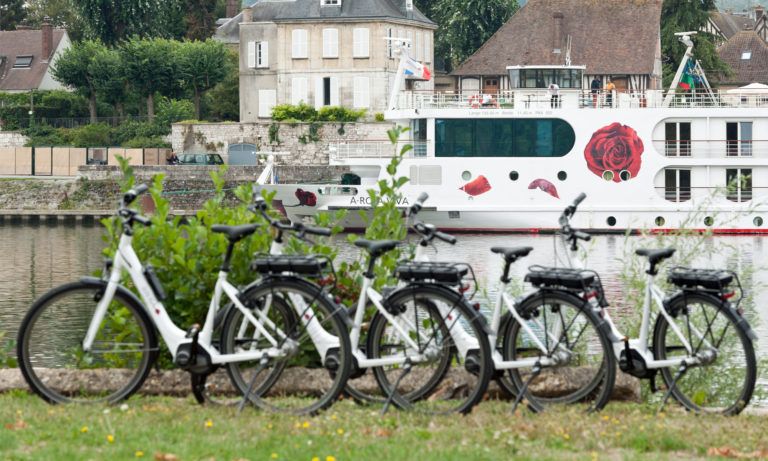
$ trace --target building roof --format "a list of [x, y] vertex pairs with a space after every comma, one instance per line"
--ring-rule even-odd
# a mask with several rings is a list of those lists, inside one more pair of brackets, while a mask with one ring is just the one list
[[[585, 65], [588, 74], [652, 74], [657, 53], [662, 0], [530, 0], [499, 29], [485, 44], [454, 71], [451, 75], [505, 75], [507, 65], [564, 65], [568, 36], [571, 36], [571, 65]], [[554, 53], [555, 16], [562, 14], [562, 30], [559, 42], [560, 53]]]
[[753, 29], [755, 25], [755, 20], [743, 15], [733, 14], [725, 12], [713, 11], [711, 14], [711, 20], [717, 27], [724, 36], [727, 41], [744, 29]]
[[[732, 77], [726, 77], [718, 82], [722, 85], [742, 85], [754, 82], [768, 83], [768, 45], [752, 30], [742, 30], [717, 49], [722, 61], [729, 65], [734, 74]], [[749, 52], [749, 59], [742, 59]]]
[[[48, 68], [52, 57], [66, 33], [64, 29], [52, 29], [52, 38], [51, 56], [42, 57], [42, 30], [32, 30], [0, 31], [0, 91], [38, 89]], [[32, 56], [29, 67], [14, 68], [17, 57]]]
[[[425, 16], [415, 7], [410, 18], [406, 15], [405, 6], [405, 0], [342, 0], [342, 7], [336, 7], [332, 6], [320, 7], [321, 0], [259, 0], [252, 4], [253, 22], [334, 21], [345, 20], [383, 20], [388, 19], [412, 21], [428, 27], [437, 28], [437, 25]], [[219, 28], [216, 34], [216, 38], [224, 42], [233, 43], [239, 43], [239, 24], [242, 20], [242, 11], [236, 16], [230, 19]]]

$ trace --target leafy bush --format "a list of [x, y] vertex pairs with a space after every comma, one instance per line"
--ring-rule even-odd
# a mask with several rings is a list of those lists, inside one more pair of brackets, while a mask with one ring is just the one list
[[357, 111], [337, 106], [327, 106], [319, 109], [317, 120], [320, 121], [343, 122], [355, 122], [366, 115], [366, 109], [362, 109]]
[[111, 128], [107, 124], [102, 122], [102, 123], [91, 124], [71, 131], [71, 145], [77, 147], [106, 146], [110, 145], [111, 137]]
[[376, 113], [374, 117], [374, 120], [377, 122], [384, 122], [385, 120], [384, 114], [382, 113]]
[[156, 123], [144, 122], [138, 122], [133, 120], [129, 120], [114, 128], [112, 132], [112, 145], [126, 145], [132, 139], [140, 137], [147, 138], [157, 137], [167, 135], [170, 131], [169, 126], [162, 126]]
[[50, 108], [56, 111], [56, 118], [77, 117], [89, 117], [88, 101], [81, 95], [63, 90], [53, 90], [43, 95], [41, 99], [42, 105]]
[[22, 134], [28, 137], [28, 141], [25, 145], [30, 147], [39, 146], [64, 146], [70, 144], [69, 131], [65, 129], [57, 129], [47, 125], [38, 124], [22, 131]]
[[159, 136], [145, 137], [147, 136], [140, 136], [131, 139], [121, 144], [127, 147], [136, 148], [168, 148], [172, 147], [170, 142], [165, 141]]
[[189, 119], [194, 117], [194, 104], [188, 100], [176, 100], [174, 99], [164, 98], [159, 102], [157, 112], [154, 117], [154, 123], [163, 127], [167, 127], [168, 132], [163, 134], [170, 133], [170, 125], [173, 123]]
[[272, 119], [276, 121], [294, 120], [301, 121], [311, 121], [316, 120], [318, 113], [313, 107], [305, 103], [301, 102], [296, 106], [289, 104], [283, 104], [272, 107]]

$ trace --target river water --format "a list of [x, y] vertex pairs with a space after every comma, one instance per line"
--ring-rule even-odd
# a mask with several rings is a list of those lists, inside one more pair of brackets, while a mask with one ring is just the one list
[[[622, 235], [600, 235], [586, 245], [588, 266], [599, 273], [612, 305], [610, 312], [618, 322], [638, 322], [632, 311], [637, 294], [623, 290], [622, 275], [631, 266], [636, 274], [642, 274], [642, 259], [632, 253], [637, 246], [677, 246], [694, 255], [696, 266], [716, 268], [727, 267], [741, 274], [747, 298], [742, 304], [760, 339], [757, 343], [758, 358], [768, 360], [768, 236], [742, 236], [688, 237], [672, 241], [672, 237], [626, 237]], [[32, 302], [53, 287], [91, 273], [101, 267], [102, 250], [105, 246], [102, 225], [64, 224], [5, 224], [0, 225], [0, 332], [7, 331], [5, 339], [14, 338], [22, 318]], [[565, 255], [551, 235], [495, 234], [460, 234], [456, 246], [440, 243], [429, 251], [431, 259], [449, 261], [466, 261], [472, 265], [485, 295], [478, 296], [479, 301], [495, 296], [494, 288], [501, 274], [501, 258], [488, 250], [493, 246], [531, 246], [535, 250], [513, 267], [512, 275], [518, 280], [522, 279], [528, 266], [534, 264], [553, 265], [556, 257]], [[357, 250], [340, 237], [340, 257], [348, 259], [357, 257]], [[768, 387], [768, 381], [763, 378], [760, 385]], [[666, 238], [666, 242], [656, 242], [660, 238]], [[760, 375], [765, 376], [765, 370], [760, 370]]]

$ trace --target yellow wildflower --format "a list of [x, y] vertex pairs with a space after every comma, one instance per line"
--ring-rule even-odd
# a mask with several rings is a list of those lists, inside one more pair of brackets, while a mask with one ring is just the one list
[[303, 423], [303, 428], [308, 428], [310, 424], [308, 421], [307, 421]]
[[326, 461], [335, 461], [335, 457], [331, 456], [328, 456], [326, 459]]
[[275, 459], [278, 458], [278, 454], [276, 453], [272, 453], [271, 456], [271, 458]]
[[138, 457], [139, 457], [143, 456], [143, 452], [141, 451], [137, 451], [136, 453], [135, 451], [135, 456]]
[[212, 420], [208, 419], [210, 420], [207, 420], [205, 424], [207, 428], [208, 427], [212, 427], [213, 423], [212, 424]]
[[107, 440], [110, 442], [114, 442], [114, 436], [110, 434], [110, 435], [107, 436]]
[[340, 434], [340, 435], [344, 433], [343, 429], [338, 429], [338, 434]]
[[88, 431], [88, 427], [86, 426], [85, 426], [81, 428], [81, 432], [84, 433]]

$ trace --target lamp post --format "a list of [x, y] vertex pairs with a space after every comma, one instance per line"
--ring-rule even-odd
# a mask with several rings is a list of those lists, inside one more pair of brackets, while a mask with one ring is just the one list
[[28, 113], [30, 117], [30, 128], [32, 128], [34, 123], [34, 116], [33, 118], [34, 110], [34, 99], [33, 95], [34, 93], [34, 89], [30, 89], [30, 109]]

